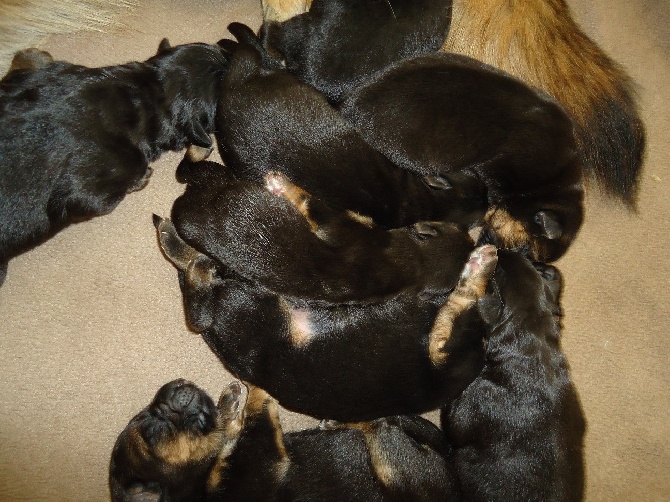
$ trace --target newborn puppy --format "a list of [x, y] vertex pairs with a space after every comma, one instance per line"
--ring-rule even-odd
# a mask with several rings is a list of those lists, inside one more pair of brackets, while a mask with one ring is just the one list
[[634, 83], [626, 71], [583, 32], [573, 18], [567, 0], [458, 0], [453, 7], [452, 28], [442, 50], [467, 55], [508, 72], [534, 87], [544, 90], [562, 104], [575, 123], [575, 136], [585, 172], [608, 193], [634, 207], [645, 146], [645, 130], [638, 111]]
[[274, 22], [266, 19], [261, 29], [264, 44], [284, 60], [288, 70], [326, 95], [331, 102], [337, 103], [349, 92], [366, 82], [371, 76], [398, 61], [438, 50], [444, 42], [448, 34], [451, 17], [451, 0], [387, 0], [383, 1], [367, 0], [313, 0], [308, 12], [294, 17], [286, 22]]
[[440, 222], [422, 222], [409, 227], [387, 230], [381, 228], [369, 219], [347, 211], [334, 210], [292, 183], [280, 173], [268, 173], [265, 186], [236, 178], [228, 168], [212, 162], [191, 163], [186, 156], [177, 169], [177, 177], [187, 184], [185, 191], [173, 204], [172, 219], [178, 232], [190, 245], [244, 277], [280, 294], [302, 299], [334, 303], [375, 301], [404, 292], [443, 293], [454, 287], [463, 265], [474, 246], [468, 234], [454, 225]]
[[0, 82], [0, 249], [0, 281], [4, 278], [8, 260], [49, 238], [69, 224], [108, 213], [113, 210], [128, 192], [141, 189], [146, 183], [151, 172], [148, 165], [165, 150], [179, 150], [189, 143], [207, 149], [213, 145], [208, 133], [213, 131], [218, 89], [225, 67], [224, 53], [217, 45], [189, 44], [172, 48], [163, 40], [156, 55], [144, 62], [101, 68], [88, 68], [64, 62], [56, 62], [46, 53], [30, 49], [17, 54], [12, 68]]
[[484, 240], [502, 248], [521, 249], [536, 261], [553, 261], [563, 255], [577, 234], [583, 219], [583, 195], [581, 163], [573, 134], [572, 122], [560, 105], [543, 93], [500, 71], [464, 56], [436, 52], [405, 61], [378, 75], [372, 82], [352, 92], [340, 107], [341, 113], [355, 125], [366, 141], [402, 168], [420, 175], [442, 175], [449, 172], [465, 172], [475, 174], [487, 185], [489, 209], [484, 218]]
[[[468, 56], [501, 69], [554, 97], [567, 110], [575, 124], [576, 141], [586, 174], [608, 193], [634, 208], [645, 147], [645, 131], [638, 109], [633, 81], [624, 69], [583, 32], [573, 18], [567, 0], [457, 0], [450, 11], [451, 27], [441, 50]], [[377, 61], [367, 61], [369, 43], [376, 48], [379, 35], [387, 25], [364, 16], [368, 9], [384, 9], [384, 1], [324, 1], [317, 12], [318, 0], [311, 9], [311, 0], [262, 0], [266, 43], [287, 46], [287, 66], [307, 80], [328, 90], [343, 78], [337, 74], [345, 68], [345, 75], [359, 64], [381, 69], [390, 62], [386, 54], [380, 54]], [[382, 43], [395, 48], [416, 33], [421, 41], [443, 33], [438, 17], [427, 19], [414, 17], [422, 26], [399, 24], [396, 33], [383, 32]], [[430, 4], [438, 7], [440, 2], [391, 2], [394, 13], [405, 5]], [[387, 27], [394, 28], [397, 24], [390, 22]]]
[[466, 500], [479, 501], [542, 500], [571, 501], [582, 499], [584, 485], [584, 469], [582, 452], [585, 423], [576, 390], [571, 380], [567, 362], [560, 348], [561, 310], [559, 301], [562, 286], [561, 275], [555, 267], [538, 264], [534, 266], [518, 254], [499, 250], [498, 266], [489, 283], [488, 293], [479, 302], [478, 308], [486, 326], [486, 364], [480, 375], [454, 402], [442, 410], [442, 427], [454, 450], [452, 459]]
[[280, 171], [298, 185], [333, 207], [352, 210], [372, 218], [377, 224], [391, 228], [413, 224], [419, 221], [438, 220], [470, 224], [482, 217], [486, 206], [485, 187], [476, 177], [446, 173], [439, 187], [432, 181], [399, 168], [365, 142], [351, 124], [334, 109], [318, 91], [289, 74], [280, 64], [266, 53], [257, 37], [249, 28], [234, 22], [229, 28], [241, 43], [236, 44], [228, 40], [220, 42], [231, 52], [229, 69], [225, 76], [218, 108], [216, 137], [222, 158], [238, 177], [260, 182], [269, 171]]
[[155, 217], [160, 245], [165, 255], [178, 269], [187, 322], [193, 330], [200, 333], [213, 351], [232, 374], [265, 389], [285, 407], [304, 414], [346, 422], [371, 420], [383, 416], [425, 412], [437, 408], [453, 399], [477, 376], [483, 365], [482, 327], [476, 313], [475, 303], [483, 294], [496, 262], [495, 248], [488, 246], [475, 250], [465, 266], [457, 287], [448, 297], [426, 298], [411, 294], [399, 295], [387, 301], [362, 305], [324, 306], [280, 296], [241, 278], [219, 263], [189, 246], [180, 238], [170, 221]]
[[283, 434], [275, 401], [259, 388], [233, 382], [222, 394], [217, 408], [205, 392], [188, 382], [177, 380], [162, 387], [150, 405], [131, 420], [119, 436], [114, 447], [110, 464], [109, 481], [113, 502], [183, 501], [262, 502], [285, 501], [342, 502], [351, 501], [384, 502], [453, 500], [457, 489], [447, 461], [443, 435], [433, 424], [417, 416], [397, 416], [360, 424], [342, 425], [334, 428], [312, 429]]

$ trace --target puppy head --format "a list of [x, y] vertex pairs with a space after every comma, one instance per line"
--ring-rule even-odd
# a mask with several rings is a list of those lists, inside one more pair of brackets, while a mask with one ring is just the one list
[[111, 457], [109, 476], [110, 489], [113, 501], [119, 501], [198, 500], [204, 497], [210, 471], [217, 460], [230, 454], [240, 435], [247, 393], [245, 387], [234, 381], [222, 394], [217, 407], [207, 394], [192, 383], [180, 379], [168, 383], [159, 390], [150, 404], [132, 419], [116, 440]]
[[[498, 250], [498, 262], [497, 267], [489, 283], [486, 296], [479, 301], [479, 311], [490, 333], [500, 327], [508, 325], [521, 325], [535, 332], [542, 332], [557, 336], [560, 329], [560, 319], [562, 315], [560, 304], [563, 282], [561, 273], [553, 266], [540, 263], [533, 263], [520, 253], [507, 250]], [[549, 330], [540, 327], [549, 325]]]
[[165, 97], [175, 122], [174, 127], [179, 130], [183, 129], [189, 143], [205, 148], [211, 148], [213, 143], [209, 133], [214, 130], [214, 117], [223, 76], [227, 68], [227, 53], [218, 45], [194, 43], [171, 47], [167, 39], [162, 39], [156, 55], [148, 60], [147, 64], [155, 68], [164, 89]]

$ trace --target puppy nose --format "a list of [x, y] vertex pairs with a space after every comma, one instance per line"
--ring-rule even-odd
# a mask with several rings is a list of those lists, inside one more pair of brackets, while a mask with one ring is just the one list
[[170, 397], [169, 398], [171, 408], [177, 412], [189, 411], [189, 408], [197, 406], [199, 400], [197, 398], [199, 392], [191, 385], [186, 384], [175, 388], [174, 388]]

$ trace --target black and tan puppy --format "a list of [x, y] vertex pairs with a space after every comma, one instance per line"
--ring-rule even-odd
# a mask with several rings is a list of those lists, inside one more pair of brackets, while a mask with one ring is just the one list
[[[645, 144], [645, 131], [637, 107], [634, 84], [626, 71], [581, 30], [573, 18], [566, 0], [455, 0], [450, 11], [451, 23], [448, 36], [442, 47], [443, 51], [465, 55], [504, 70], [532, 86], [543, 90], [558, 100], [570, 115], [576, 126], [575, 137], [585, 172], [610, 194], [634, 207]], [[408, 56], [398, 49], [411, 42], [415, 33], [419, 40], [428, 40], [443, 33], [443, 26], [434, 19], [428, 20], [420, 16], [410, 16], [393, 32], [394, 22], [389, 23], [383, 42], [389, 50], [370, 63], [368, 44], [376, 48], [384, 22], [365, 17], [366, 12], [376, 9], [383, 10], [386, 2], [377, 0], [312, 2], [308, 0], [262, 0], [267, 43], [285, 54], [287, 66], [306, 80], [328, 89], [341, 82], [354, 69], [367, 66], [381, 70], [385, 64]], [[439, 7], [440, 1], [403, 2], [410, 6], [428, 4]], [[396, 12], [401, 2], [387, 2]], [[351, 81], [347, 88], [355, 87]]]
[[110, 491], [114, 502], [184, 501], [267, 502], [279, 501], [348, 502], [420, 502], [454, 500], [457, 488], [446, 459], [447, 453], [442, 432], [431, 423], [417, 416], [397, 416], [349, 426], [306, 430], [283, 434], [275, 401], [257, 387], [245, 387], [234, 381], [222, 394], [217, 408], [206, 393], [190, 383], [178, 379], [162, 387], [149, 406], [132, 419], [117, 439], [111, 457], [109, 477]]
[[470, 58], [454, 54], [436, 53], [407, 60], [378, 75], [375, 80], [352, 92], [340, 107], [340, 112], [356, 126], [366, 141], [402, 168], [421, 175], [439, 175], [450, 172], [465, 172], [477, 175], [487, 185], [488, 211], [483, 220], [486, 241], [504, 248], [521, 249], [536, 261], [553, 261], [563, 255], [577, 234], [583, 219], [583, 195], [581, 163], [574, 137], [572, 122], [560, 105], [543, 92], [532, 89], [518, 79]]
[[584, 468], [582, 451], [585, 423], [576, 390], [571, 381], [568, 363], [560, 348], [561, 320], [560, 298], [562, 283], [561, 274], [553, 266], [533, 265], [519, 255], [508, 251], [498, 251], [498, 266], [489, 283], [488, 293], [479, 302], [478, 308], [486, 327], [486, 364], [481, 374], [455, 401], [442, 411], [442, 427], [454, 450], [452, 461], [457, 471], [466, 501], [518, 501], [539, 500], [572, 501], [581, 500], [584, 486]]
[[[406, 226], [419, 221], [440, 220], [469, 224], [484, 215], [486, 203], [484, 186], [476, 177], [447, 173], [442, 180], [426, 179], [399, 168], [365, 142], [351, 124], [343, 118], [318, 91], [289, 74], [278, 62], [269, 56], [254, 33], [244, 25], [233, 23], [228, 27], [241, 43], [221, 41], [231, 52], [229, 69], [224, 79], [217, 117], [217, 140], [222, 158], [238, 177], [260, 182], [269, 171], [281, 171], [297, 184], [332, 207], [352, 210], [372, 218], [377, 224], [387, 227]], [[440, 188], [435, 187], [436, 181], [440, 181]]]
[[483, 295], [496, 261], [495, 248], [488, 246], [475, 250], [464, 268], [458, 285], [449, 297], [426, 298], [404, 293], [384, 302], [361, 305], [325, 306], [280, 296], [241, 278], [216, 261], [187, 245], [179, 236], [169, 220], [155, 217], [160, 245], [166, 256], [178, 268], [187, 322], [195, 332], [199, 332], [227, 369], [237, 377], [267, 390], [284, 407], [307, 415], [347, 422], [368, 420], [384, 416], [423, 412], [434, 409], [456, 397], [478, 374], [483, 364], [482, 328], [475, 307], [476, 300]]
[[584, 33], [573, 18], [567, 0], [454, 0], [452, 27], [442, 50], [469, 56], [499, 68], [546, 92], [558, 100], [569, 113], [575, 124], [575, 135], [585, 172], [608, 193], [631, 205], [635, 204], [645, 145], [645, 130], [638, 111], [633, 81], [625, 70]]
[[308, 11], [285, 22], [265, 21], [261, 30], [264, 44], [279, 55], [285, 62], [288, 70], [323, 93], [333, 103], [339, 102], [347, 93], [365, 83], [371, 76], [398, 61], [438, 50], [447, 38], [451, 17], [451, 0], [313, 0]]
[[150, 175], [149, 163], [166, 150], [179, 150], [189, 143], [205, 149], [210, 148], [219, 86], [225, 67], [224, 52], [216, 45], [188, 44], [171, 48], [165, 39], [160, 45], [157, 55], [144, 62], [100, 68], [90, 68], [53, 60], [47, 53], [31, 50], [18, 53], [13, 67], [0, 83], [0, 276], [4, 278], [8, 260], [49, 238], [69, 224], [108, 213], [113, 210], [128, 192], [142, 188]]
[[185, 191], [173, 204], [172, 219], [179, 234], [192, 246], [248, 280], [254, 281], [276, 293], [301, 299], [334, 303], [375, 301], [405, 292], [438, 294], [446, 292], [455, 286], [462, 268], [474, 246], [470, 236], [455, 225], [441, 222], [421, 222], [409, 227], [385, 230], [370, 220], [349, 211], [332, 209], [291, 182], [281, 173], [268, 173], [265, 178], [266, 186], [250, 181], [238, 179], [229, 168], [207, 161], [192, 163], [186, 156], [177, 169], [177, 177], [187, 184]]

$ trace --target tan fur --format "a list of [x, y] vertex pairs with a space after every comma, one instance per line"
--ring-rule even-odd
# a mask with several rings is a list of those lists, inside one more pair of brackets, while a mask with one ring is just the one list
[[374, 220], [371, 217], [363, 215], [354, 211], [347, 210], [347, 214], [349, 218], [369, 228], [372, 228], [374, 224]]
[[[487, 211], [484, 217], [484, 222], [493, 229], [503, 242], [505, 248], [513, 249], [522, 247], [526, 245], [533, 245], [534, 240], [529, 238], [528, 232], [522, 222], [514, 218], [505, 210], [497, 207], [493, 207]], [[533, 247], [531, 255], [537, 256], [538, 249]]]
[[284, 175], [278, 172], [272, 172], [265, 175], [266, 188], [272, 193], [285, 199], [293, 205], [299, 211], [309, 224], [313, 232], [317, 232], [319, 228], [317, 223], [311, 219], [309, 208], [309, 203], [311, 196], [308, 192], [294, 184]]
[[264, 21], [268, 21], [283, 22], [295, 16], [308, 11], [313, 0], [261, 0]]
[[138, 0], [33, 0], [29, 2], [24, 0], [0, 0], [0, 74], [5, 75], [15, 51], [38, 45], [43, 38], [50, 34], [71, 33], [84, 30], [91, 31], [106, 31], [122, 26], [118, 19], [120, 13], [137, 6]]
[[297, 310], [293, 309], [281, 298], [280, 303], [281, 307], [287, 315], [290, 320], [289, 327], [289, 336], [292, 344], [297, 348], [303, 348], [311, 341], [312, 337], [311, 327], [309, 321], [308, 311], [304, 310]]

